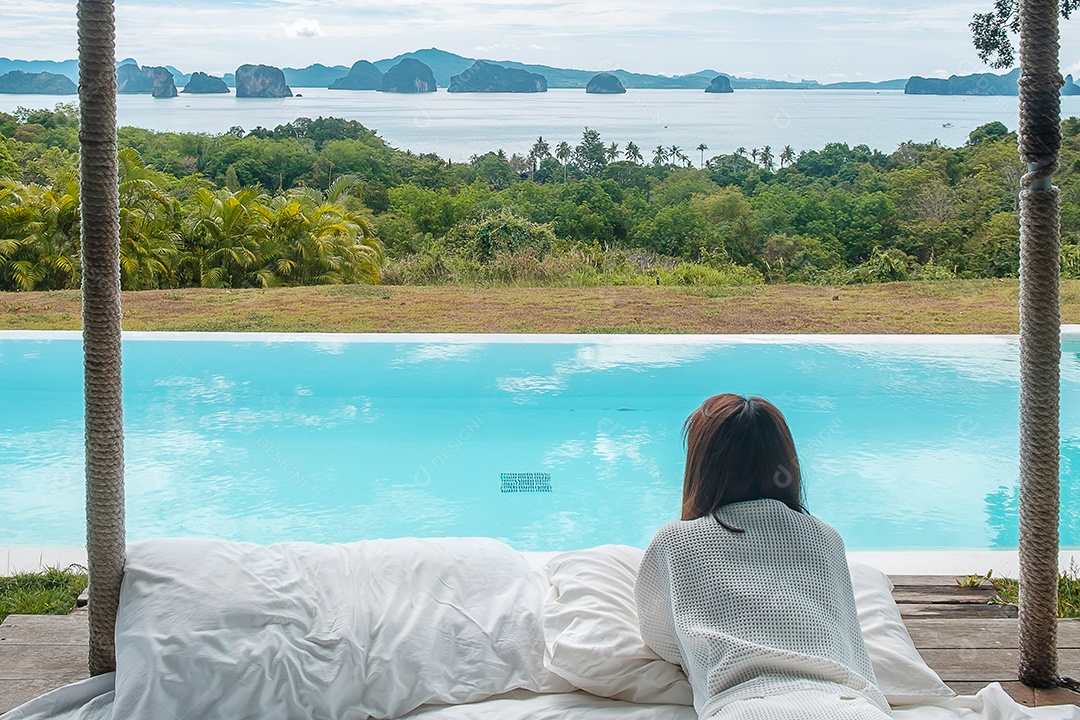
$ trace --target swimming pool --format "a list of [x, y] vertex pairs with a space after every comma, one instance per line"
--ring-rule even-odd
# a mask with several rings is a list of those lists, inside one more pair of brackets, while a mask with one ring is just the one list
[[[708, 395], [726, 391], [766, 396], [786, 413], [802, 459], [808, 507], [840, 530], [850, 549], [1015, 548], [1017, 532], [1018, 356], [1015, 337], [809, 336], [598, 336], [240, 335], [128, 333], [124, 350], [128, 536], [203, 535], [253, 541], [304, 540], [327, 542], [398, 536], [481, 535], [503, 539], [520, 550], [546, 551], [614, 542], [645, 546], [658, 526], [678, 515], [682, 470], [681, 425], [687, 415]], [[0, 545], [80, 545], [84, 541], [81, 341], [77, 333], [0, 333]], [[1068, 340], [1062, 356], [1062, 546], [1080, 544], [1080, 341]]]

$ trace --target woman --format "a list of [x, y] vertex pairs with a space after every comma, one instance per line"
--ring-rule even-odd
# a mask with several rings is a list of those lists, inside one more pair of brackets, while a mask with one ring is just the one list
[[661, 527], [642, 560], [635, 590], [640, 627], [645, 641], [664, 659], [682, 666], [690, 679], [699, 718], [714, 720], [722, 718], [883, 720], [890, 709], [879, 689], [861, 636], [843, 544], [835, 529], [808, 514], [802, 506], [801, 478], [794, 443], [782, 414], [764, 399], [727, 394], [711, 397], [686, 420], [685, 431], [687, 454], [681, 520]]

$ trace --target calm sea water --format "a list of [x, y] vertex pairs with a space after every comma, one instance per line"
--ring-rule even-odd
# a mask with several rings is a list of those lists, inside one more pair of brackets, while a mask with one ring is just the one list
[[[608, 543], [647, 544], [659, 525], [678, 516], [683, 464], [681, 423], [704, 398], [719, 391], [762, 394], [775, 402], [787, 415], [800, 452], [810, 510], [838, 528], [851, 549], [1015, 547], [1017, 532], [1017, 343], [998, 338], [861, 341], [838, 338], [764, 343], [735, 338], [580, 338], [493, 342], [477, 338], [254, 337], [241, 340], [167, 340], [128, 337], [124, 365], [129, 537], [200, 535], [261, 542], [282, 540], [345, 541], [376, 537], [474, 535], [499, 538], [522, 550], [558, 550]], [[81, 341], [0, 338], [0, 544], [79, 545], [84, 540]], [[1062, 545], [1080, 547], [1080, 343], [1066, 343], [1062, 358]], [[502, 473], [548, 473], [552, 492], [502, 492]]]
[[[830, 142], [860, 143], [890, 153], [903, 141], [938, 141], [949, 146], [962, 145], [973, 128], [995, 120], [1016, 128], [1017, 99], [1013, 97], [906, 96], [901, 91], [743, 90], [724, 96], [689, 90], [630, 90], [624, 95], [588, 95], [582, 90], [553, 90], [540, 94], [451, 94], [443, 90], [432, 94], [412, 95], [296, 88], [303, 97], [280, 99], [238, 99], [233, 95], [197, 95], [158, 100], [142, 95], [120, 95], [118, 108], [120, 123], [157, 130], [221, 133], [236, 125], [248, 131], [259, 125], [270, 128], [300, 117], [337, 116], [361, 121], [395, 147], [416, 152], [433, 152], [456, 162], [495, 149], [524, 154], [539, 135], [554, 145], [561, 141], [577, 143], [585, 126], [599, 130], [605, 143], [637, 142], [647, 160], [656, 145], [679, 145], [690, 158], [700, 161], [697, 145], [707, 143], [709, 155], [771, 145], [776, 156], [786, 144], [798, 150], [818, 149]], [[38, 95], [0, 95], [0, 112], [20, 107], [51, 107], [58, 98]], [[1061, 98], [1063, 115], [1080, 114], [1080, 95]]]

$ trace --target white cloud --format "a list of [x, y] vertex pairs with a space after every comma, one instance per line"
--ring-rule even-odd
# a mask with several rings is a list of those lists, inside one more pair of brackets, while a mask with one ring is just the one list
[[282, 23], [280, 25], [286, 36], [291, 38], [304, 37], [322, 37], [326, 34], [321, 27], [318, 20], [303, 18], [299, 18], [288, 24]]
[[[960, 0], [959, 4], [914, 0], [899, 4], [882, 0], [777, 0], [739, 3], [735, 0], [585, 0], [365, 0], [246, 0], [163, 3], [152, 0], [117, 0], [117, 55], [153, 65], [171, 64], [183, 70], [232, 71], [240, 63], [262, 63], [285, 67], [302, 67], [315, 62], [348, 65], [360, 58], [375, 60], [430, 46], [468, 55], [590, 69], [621, 67], [631, 71], [672, 75], [691, 73], [705, 68], [750, 77], [838, 79], [882, 79], [930, 74], [933, 69], [946, 68], [945, 75], [986, 71], [972, 49], [968, 21], [988, 0]], [[0, 5], [0, 44], [6, 57], [65, 60], [75, 56], [75, 12], [70, 0], [27, 0]], [[1080, 43], [1080, 20], [1062, 23], [1062, 51], [1067, 65], [1075, 60]], [[318, 38], [320, 42], [274, 42], [275, 38]], [[1065, 71], [1078, 74], [1080, 62]]]
[[491, 45], [481, 46], [476, 46], [472, 49], [479, 52], [489, 52], [505, 50], [518, 50], [521, 48], [516, 45], [511, 45], [496, 43]]

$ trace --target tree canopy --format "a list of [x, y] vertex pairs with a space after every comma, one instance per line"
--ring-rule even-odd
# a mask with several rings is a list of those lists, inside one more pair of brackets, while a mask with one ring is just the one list
[[[495, 150], [452, 164], [436, 155], [398, 151], [356, 121], [301, 118], [276, 128], [211, 135], [120, 129], [121, 268], [123, 288], [258, 287], [323, 283], [698, 284], [793, 282], [836, 284], [914, 279], [1015, 277], [1019, 262], [1015, 188], [1023, 171], [1013, 134], [999, 122], [976, 128], [963, 148], [907, 141], [889, 153], [835, 142], [813, 150], [741, 148], [708, 156], [706, 143], [695, 144], [693, 160], [678, 146], [662, 145], [645, 153], [634, 143], [605, 143], [599, 132], [586, 127], [580, 138], [538, 138], [523, 156]], [[76, 288], [80, 282], [77, 127], [71, 107], [0, 115], [0, 291]], [[1062, 272], [1067, 277], [1080, 275], [1080, 119], [1062, 124]]]
[[[986, 13], [975, 13], [970, 25], [973, 35], [973, 43], [982, 61], [994, 68], [1002, 69], [1012, 67], [1015, 63], [1015, 53], [1011, 37], [1020, 32], [1020, 21], [1019, 12], [1020, 0], [995, 0], [993, 10]], [[1080, 0], [1059, 0], [1059, 11], [1062, 18], [1069, 19], [1071, 15], [1080, 5]]]

